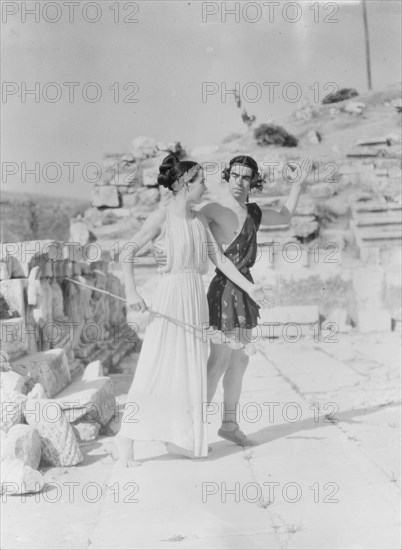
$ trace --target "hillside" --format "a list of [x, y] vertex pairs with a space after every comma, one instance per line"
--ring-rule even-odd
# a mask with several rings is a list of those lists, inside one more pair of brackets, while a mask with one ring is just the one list
[[[359, 141], [368, 141], [388, 137], [391, 143], [386, 149], [395, 158], [400, 158], [401, 142], [401, 113], [397, 111], [396, 106], [401, 104], [401, 84], [397, 83], [383, 90], [361, 94], [349, 100], [331, 104], [311, 104], [300, 108], [285, 120], [273, 121], [282, 126], [299, 140], [297, 147], [259, 146], [256, 142], [252, 130], [229, 135], [222, 143], [204, 147], [198, 147], [191, 152], [191, 158], [201, 162], [229, 162], [230, 158], [236, 154], [247, 154], [253, 157], [264, 167], [264, 163], [294, 160], [307, 157], [319, 163], [324, 177], [329, 173], [330, 167], [325, 174], [325, 163], [334, 162], [339, 167], [343, 164], [353, 162], [346, 157], [356, 146]], [[362, 103], [364, 106], [361, 114], [351, 113], [344, 110], [349, 103]], [[219, 185], [220, 173], [209, 177], [209, 183]], [[271, 122], [267, 120], [256, 120], [254, 127], [262, 123]], [[319, 133], [321, 141], [314, 139], [314, 133]], [[271, 194], [268, 184], [263, 193]]]
[[14, 242], [37, 239], [47, 239], [68, 240], [70, 219], [85, 211], [91, 203], [78, 199], [48, 196], [37, 194], [26, 194], [7, 192], [2, 191], [0, 201], [1, 229], [1, 242]]

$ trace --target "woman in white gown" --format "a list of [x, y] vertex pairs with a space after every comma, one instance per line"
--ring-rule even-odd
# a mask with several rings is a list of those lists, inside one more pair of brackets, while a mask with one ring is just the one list
[[[141, 229], [130, 242], [135, 244], [135, 253], [151, 240], [167, 254], [167, 262], [152, 298], [150, 315], [134, 379], [129, 392], [120, 431], [117, 436], [121, 463], [126, 466], [135, 465], [133, 447], [135, 440], [158, 440], [167, 443], [179, 453], [195, 458], [208, 456], [207, 425], [203, 420], [203, 407], [206, 403], [206, 369], [208, 354], [208, 343], [204, 333], [208, 325], [208, 305], [202, 277], [208, 270], [208, 257], [229, 278], [252, 297], [262, 308], [268, 305], [263, 289], [249, 282], [228, 259], [218, 253], [218, 248], [203, 215], [192, 209], [192, 205], [201, 202], [203, 194], [206, 190], [201, 165], [190, 161], [180, 161], [172, 154], [163, 160], [157, 182], [173, 191], [173, 199], [169, 205], [151, 214]], [[137, 311], [146, 311], [146, 305], [136, 289], [133, 267], [135, 263], [125, 261], [123, 265], [128, 303], [131, 308]], [[199, 327], [199, 331], [187, 325]]]

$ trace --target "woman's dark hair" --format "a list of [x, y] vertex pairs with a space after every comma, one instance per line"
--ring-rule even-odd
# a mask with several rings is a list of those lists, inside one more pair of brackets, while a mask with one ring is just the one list
[[[159, 174], [157, 180], [159, 185], [163, 186], [171, 190], [174, 183], [180, 179], [184, 174], [194, 167], [199, 166], [199, 164], [193, 161], [180, 161], [175, 154], [170, 154], [164, 158], [159, 168]], [[197, 170], [187, 183], [189, 183], [194, 180], [198, 172]]]
[[245, 166], [252, 170], [252, 180], [250, 188], [252, 189], [255, 188], [261, 190], [265, 181], [262, 175], [259, 171], [259, 168], [257, 163], [252, 157], [244, 155], [240, 155], [231, 159], [229, 163], [229, 167], [225, 168], [222, 173], [223, 180], [229, 181], [230, 175], [230, 171], [233, 165], [237, 164]]

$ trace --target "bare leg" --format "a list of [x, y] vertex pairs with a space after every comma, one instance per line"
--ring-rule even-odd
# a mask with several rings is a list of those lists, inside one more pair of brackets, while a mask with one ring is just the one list
[[123, 436], [117, 435], [116, 438], [116, 443], [118, 448], [119, 454], [119, 464], [124, 467], [134, 467], [142, 465], [140, 462], [134, 460], [134, 441], [131, 439]]
[[232, 353], [232, 351], [226, 344], [217, 344], [211, 343], [210, 353], [207, 366], [207, 398], [208, 402], [211, 402], [215, 394], [219, 382], [229, 365]]
[[[218, 433], [223, 437], [232, 441], [240, 445], [252, 445], [253, 441], [249, 440], [239, 428], [238, 424], [239, 420], [239, 405], [243, 379], [246, 370], [249, 362], [249, 356], [246, 355], [243, 350], [232, 350], [230, 364], [226, 370], [223, 379], [224, 400], [223, 419], [222, 426]], [[247, 345], [251, 340], [251, 331], [245, 329], [238, 332], [238, 337], [241, 342]]]
[[224, 422], [234, 422], [238, 423], [239, 419], [238, 409], [242, 387], [243, 378], [250, 358], [241, 350], [237, 350], [232, 352], [231, 363], [223, 378], [224, 400]]

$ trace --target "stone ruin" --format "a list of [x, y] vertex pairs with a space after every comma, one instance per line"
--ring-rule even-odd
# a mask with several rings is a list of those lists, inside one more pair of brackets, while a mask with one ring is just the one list
[[[126, 321], [125, 303], [95, 289], [103, 290], [124, 298], [124, 291], [121, 281], [109, 271], [111, 259], [107, 252], [81, 245], [77, 242], [32, 241], [17, 243], [3, 243], [1, 251], [1, 302], [0, 317], [1, 339], [1, 396], [2, 480], [15, 484], [16, 492], [39, 490], [43, 485], [43, 479], [37, 470], [40, 461], [53, 466], [68, 466], [78, 464], [83, 459], [78, 443], [94, 439], [101, 428], [106, 426], [116, 412], [111, 378], [105, 375], [115, 368], [123, 357], [138, 346], [139, 338]], [[74, 282], [92, 286], [94, 290], [79, 285]]]
[[[263, 312], [262, 321], [279, 321], [280, 325], [293, 322], [305, 327], [303, 334], [308, 334], [308, 327], [316, 324], [322, 329], [326, 322], [328, 329], [335, 327], [337, 332], [348, 332], [353, 329], [363, 332], [401, 330], [401, 254], [402, 232], [401, 177], [401, 145], [386, 137], [359, 141], [342, 160], [337, 161], [338, 170], [334, 182], [323, 181], [312, 171], [308, 178], [306, 190], [300, 200], [295, 214], [289, 226], [261, 228], [258, 237], [262, 258], [266, 259], [255, 267], [257, 277], [272, 284], [278, 307], [273, 310]], [[284, 198], [275, 196], [281, 192], [278, 183], [266, 197], [255, 196], [255, 200], [261, 204], [277, 206]]]
[[[77, 284], [73, 280], [124, 298], [121, 270], [118, 261], [122, 243], [132, 236], [149, 213], [170, 200], [170, 192], [157, 187], [158, 166], [169, 151], [184, 156], [180, 143], [162, 144], [144, 137], [134, 139], [131, 153], [105, 155], [102, 182], [93, 186], [92, 207], [70, 224], [70, 243], [47, 241], [2, 244], [0, 263], [0, 315], [2, 350], [1, 394], [2, 402], [2, 481], [15, 482], [17, 493], [24, 482], [28, 491], [40, 490], [44, 481], [38, 470], [40, 462], [56, 466], [76, 465], [83, 459], [78, 442], [92, 440], [112, 420], [116, 406], [108, 373], [114, 370], [123, 356], [138, 347], [138, 336], [127, 320], [124, 302]], [[380, 139], [359, 142], [341, 162], [336, 187], [312, 173], [290, 226], [262, 227], [257, 238], [261, 253], [253, 271], [255, 280], [272, 286], [277, 308], [261, 312], [262, 336], [277, 337], [284, 326], [298, 324], [304, 336], [313, 336], [314, 326], [332, 341], [331, 334], [353, 330], [364, 332], [400, 330], [401, 212], [400, 192], [401, 162], [392, 140]], [[191, 156], [201, 162], [220, 161], [245, 151], [243, 144], [230, 143], [219, 148], [195, 152]], [[278, 182], [250, 198], [260, 204], [276, 207], [288, 193], [286, 182]], [[138, 266], [145, 281], [156, 271], [149, 246], [142, 251]], [[250, 153], [260, 162], [264, 161], [264, 151]], [[274, 323], [275, 330], [267, 329], [264, 323]], [[213, 277], [213, 268], [206, 279]]]
[[155, 182], [160, 160], [172, 150], [180, 157], [182, 151], [179, 143], [163, 145], [146, 138], [140, 138], [134, 141], [133, 154], [106, 155], [102, 183], [94, 187], [92, 199], [93, 207], [71, 222], [69, 242], [48, 240], [2, 243], [0, 253], [1, 402], [2, 483], [8, 482], [8, 494], [40, 491], [45, 484], [38, 465], [73, 466], [84, 460], [78, 444], [93, 440], [115, 418], [117, 407], [112, 388], [112, 379], [106, 375], [116, 370], [121, 359], [130, 352], [138, 350], [140, 342], [135, 325], [127, 322], [124, 288], [118, 262], [120, 239], [127, 240], [146, 216], [163, 198]]

